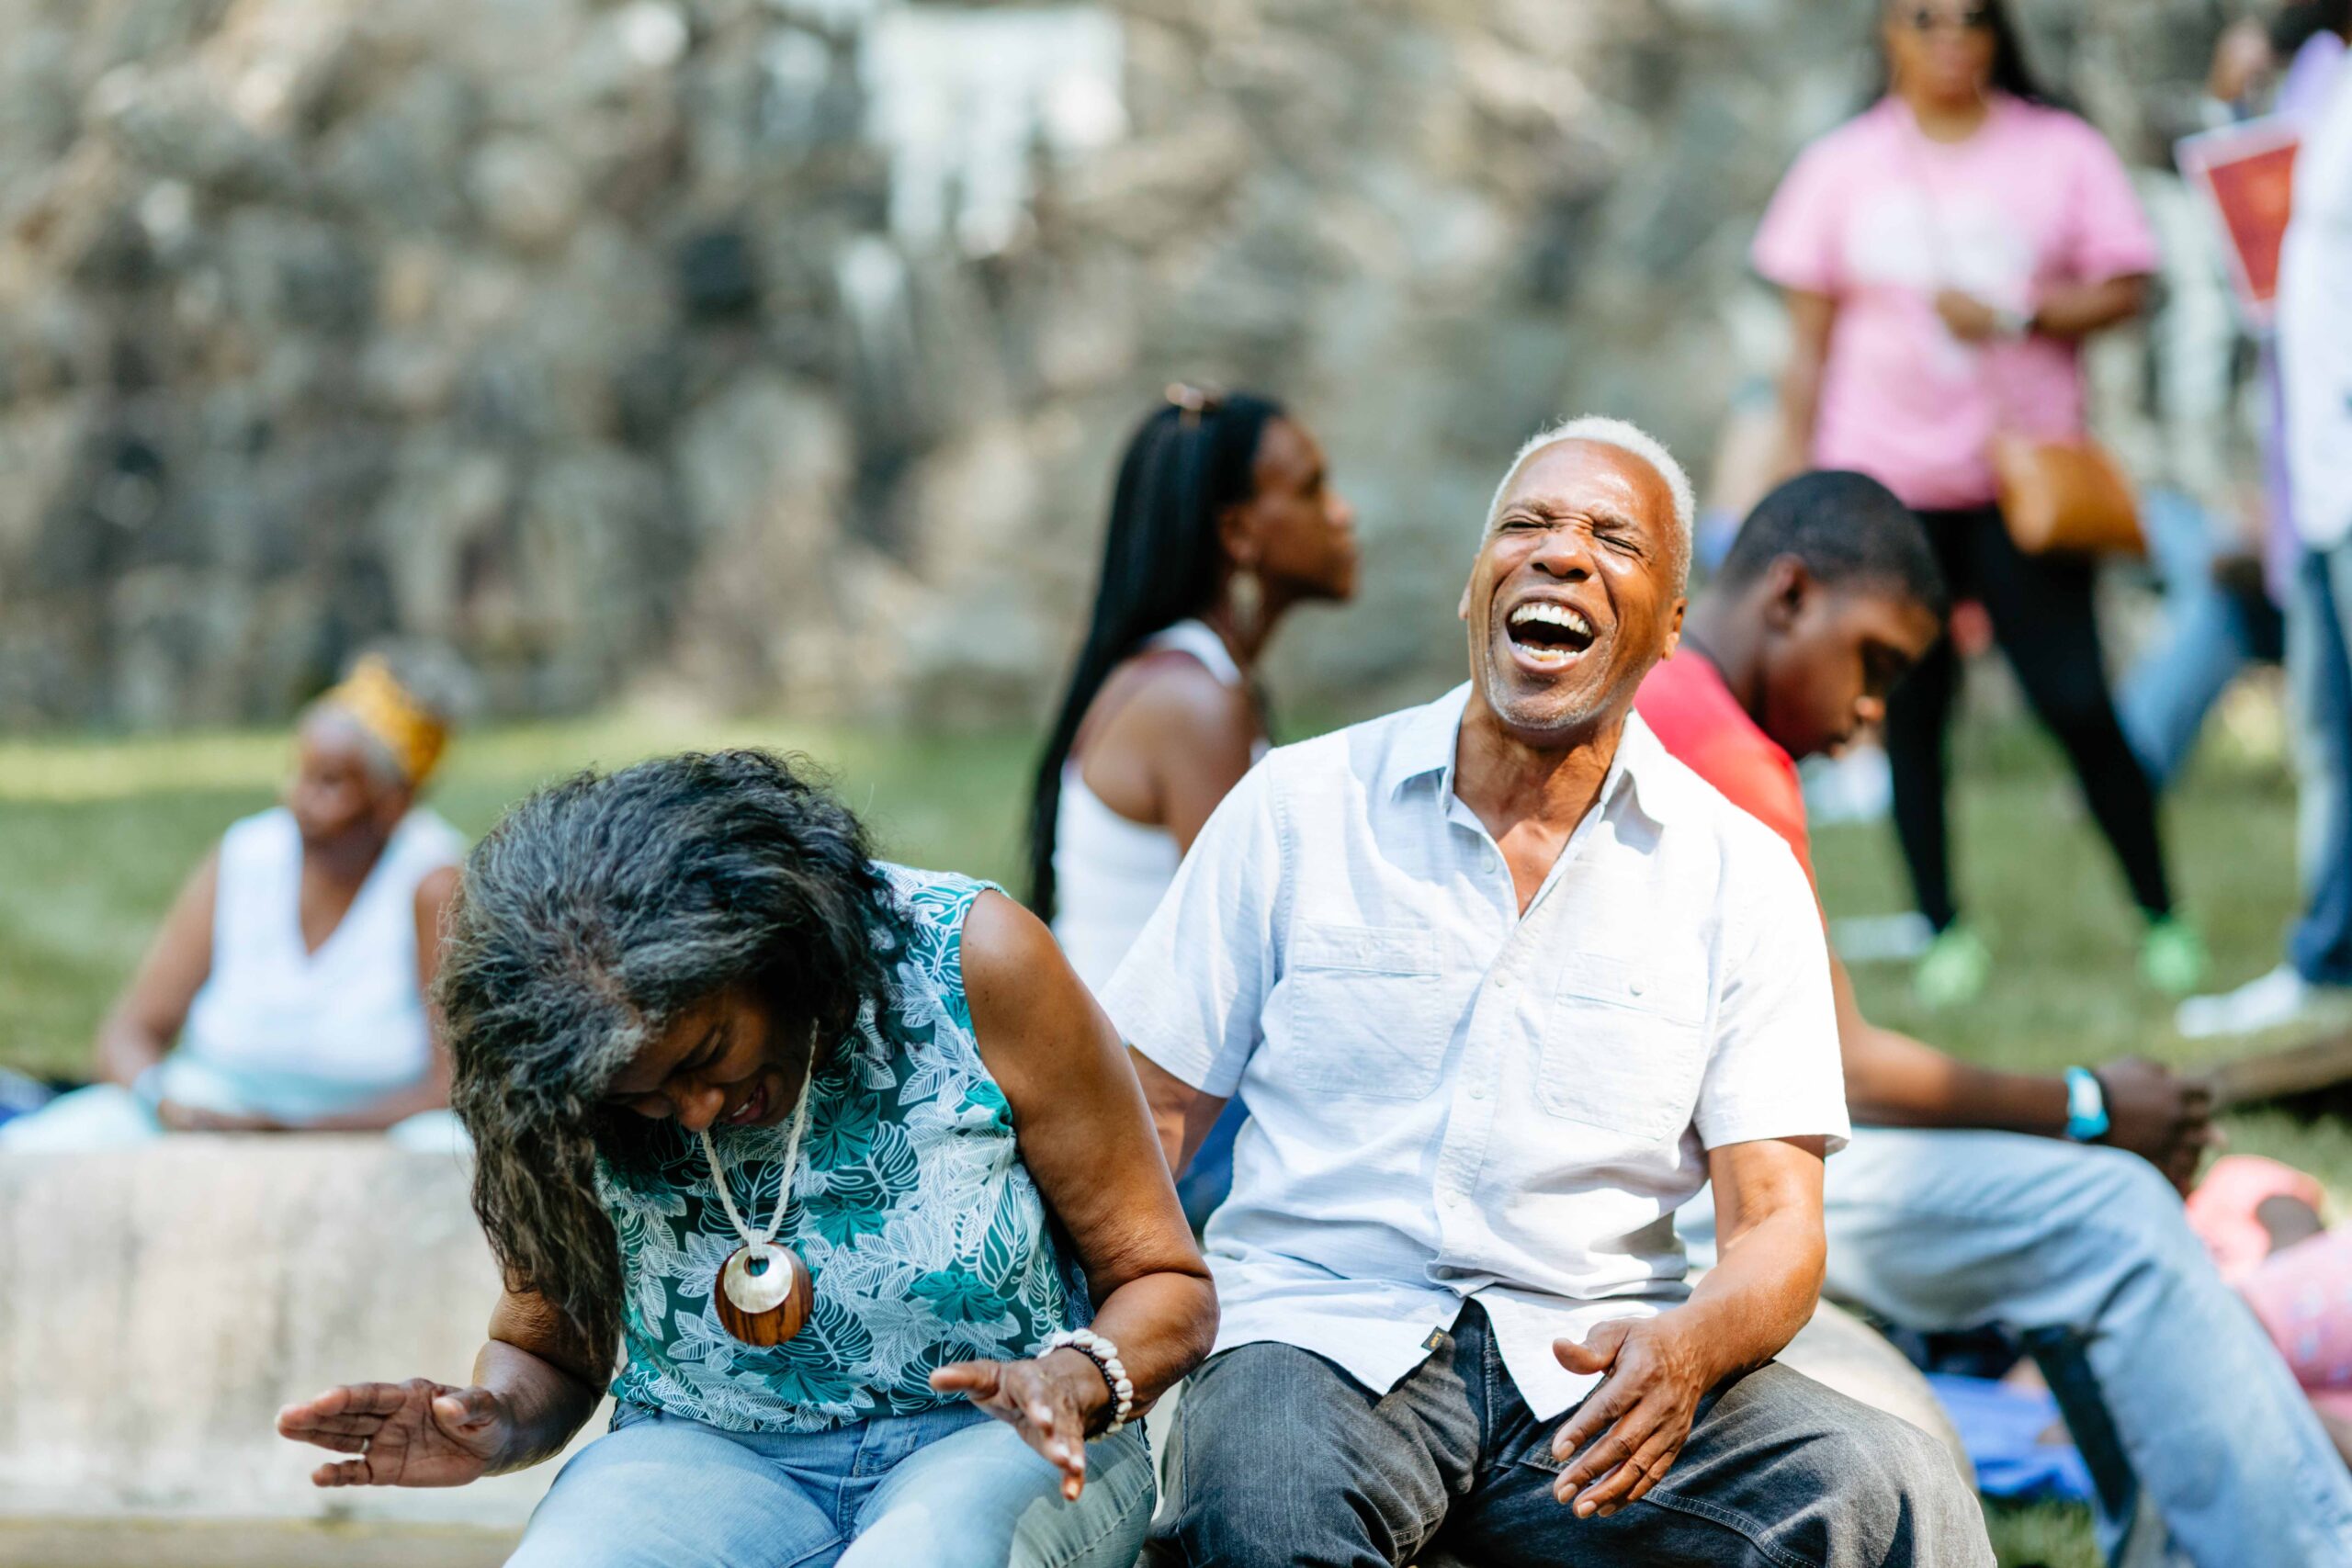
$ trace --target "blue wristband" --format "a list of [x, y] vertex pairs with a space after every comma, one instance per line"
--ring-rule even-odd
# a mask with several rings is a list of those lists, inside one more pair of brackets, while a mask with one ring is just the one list
[[2108, 1132], [2110, 1122], [2102, 1085], [2094, 1073], [2085, 1067], [2070, 1066], [2064, 1072], [2068, 1091], [2068, 1110], [2065, 1134], [2068, 1139], [2080, 1143], [2092, 1142]]

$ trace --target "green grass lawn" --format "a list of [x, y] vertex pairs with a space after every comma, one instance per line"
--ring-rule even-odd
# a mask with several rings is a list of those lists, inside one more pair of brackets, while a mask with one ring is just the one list
[[[230, 819], [269, 804], [287, 753], [279, 735], [244, 733], [115, 741], [58, 739], [0, 744], [0, 1062], [43, 1075], [82, 1073], [93, 1028], [180, 879]], [[2046, 744], [2024, 731], [1975, 729], [1958, 737], [1957, 862], [1965, 907], [1988, 931], [2000, 960], [1996, 986], [1973, 1007], [1929, 1016], [1910, 1001], [1901, 969], [1862, 965], [1856, 977], [1870, 1015], [1982, 1062], [2043, 1070], [2133, 1052], [2184, 1065], [2213, 1058], [2171, 1033], [2169, 1004], [2139, 983], [2133, 966], [2138, 924], [2113, 868]], [[895, 858], [1016, 882], [1019, 819], [1033, 738], [1003, 731], [928, 739], [775, 722], [692, 722], [643, 716], [489, 729], [462, 739], [433, 796], [435, 806], [468, 832], [479, 832], [518, 795], [565, 771], [697, 745], [755, 743], [804, 751], [817, 758]], [[2233, 983], [2273, 964], [2292, 891], [2292, 791], [2276, 763], [2213, 749], [2167, 807], [2167, 827], [2181, 900], [2210, 937], [2217, 981]], [[1891, 836], [1882, 825], [1825, 829], [1815, 852], [1832, 914], [1893, 912], [1908, 904]], [[2318, 1173], [2335, 1190], [2352, 1193], [2352, 1132], [2266, 1111], [2227, 1118], [2232, 1147], [2273, 1155]], [[1995, 1533], [2006, 1563], [2091, 1564], [2096, 1559], [2077, 1509], [1996, 1510]]]

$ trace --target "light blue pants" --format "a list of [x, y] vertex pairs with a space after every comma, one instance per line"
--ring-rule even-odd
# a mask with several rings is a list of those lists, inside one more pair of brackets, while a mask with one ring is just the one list
[[[2180, 1551], [2201, 1568], [2338, 1568], [2352, 1561], [2352, 1480], [2279, 1354], [2186, 1225], [2180, 1201], [2152, 1165], [2121, 1151], [2006, 1133], [1856, 1128], [1849, 1147], [1827, 1160], [1824, 1206], [1828, 1243], [1826, 1294], [1913, 1330], [1949, 1331], [1998, 1324], [2019, 1333], [2035, 1350], [2096, 1474], [2102, 1452], [2129, 1488], [2143, 1489]], [[1677, 1217], [1695, 1258], [1713, 1258], [1713, 1215], [1706, 1194]], [[2103, 1533], [2110, 1543], [2138, 1506], [2102, 1479]]]
[[815, 1434], [738, 1433], [626, 1404], [616, 1414], [613, 1430], [570, 1460], [536, 1511], [509, 1568], [775, 1568], [840, 1564], [844, 1568], [1133, 1568], [1156, 1500], [1152, 1464], [1139, 1425], [1089, 1444], [1086, 1484], [1077, 1503], [1061, 1500], [1058, 1472], [1008, 1426], [970, 1406], [871, 1420]]
[[2302, 977], [2315, 984], [2352, 985], [2352, 540], [2323, 551], [2306, 551], [2298, 562], [2288, 617], [2288, 664], [2297, 724], [2299, 860], [2306, 906], [2289, 938], [2289, 956]]
[[[40, 1109], [0, 1123], [0, 1151], [54, 1153], [114, 1150], [159, 1140], [170, 1135], [147, 1099], [117, 1084], [96, 1084], [62, 1094]], [[385, 1136], [397, 1146], [424, 1152], [469, 1156], [470, 1141], [455, 1114], [445, 1109], [419, 1112], [386, 1128]]]
[[2162, 579], [2165, 605], [2163, 632], [2115, 689], [2116, 714], [2136, 755], [2157, 790], [2169, 786], [2186, 763], [2211, 707], [2244, 667], [2256, 657], [2257, 637], [2253, 608], [2215, 580], [2211, 571], [2221, 546], [2221, 525], [2188, 496], [2161, 489], [2143, 497], [2142, 520], [2149, 548]]

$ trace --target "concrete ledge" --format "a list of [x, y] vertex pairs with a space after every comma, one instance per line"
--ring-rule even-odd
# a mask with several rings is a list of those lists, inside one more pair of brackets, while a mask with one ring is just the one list
[[1888, 1340], [1848, 1311], [1824, 1300], [1810, 1321], [1777, 1359], [1783, 1364], [1866, 1404], [1905, 1419], [1939, 1440], [1946, 1448], [1964, 1483], [1974, 1492], [1977, 1475], [1959, 1435], [1922, 1373]]
[[[498, 1289], [495, 1270], [466, 1201], [467, 1168], [456, 1157], [403, 1151], [370, 1136], [180, 1137], [130, 1150], [85, 1155], [0, 1155], [0, 1518], [12, 1518], [9, 1560], [24, 1534], [138, 1517], [290, 1520], [335, 1527], [373, 1523], [517, 1531], [558, 1468], [556, 1464], [453, 1490], [316, 1489], [307, 1476], [326, 1453], [278, 1438], [272, 1425], [278, 1406], [337, 1382], [423, 1376], [465, 1383]], [[87, 1537], [68, 1561], [101, 1562]]]
[[520, 1532], [463, 1526], [345, 1525], [292, 1520], [170, 1520], [152, 1518], [119, 1520], [62, 1519], [0, 1520], [0, 1564], [9, 1568], [151, 1568], [164, 1562], [175, 1568], [313, 1568], [327, 1562], [341, 1568], [496, 1568], [511, 1554]]
[[[375, 1136], [184, 1137], [130, 1150], [92, 1155], [0, 1155], [0, 1562], [97, 1568], [122, 1563], [391, 1562], [458, 1565], [501, 1562], [559, 1464], [459, 1489], [314, 1489], [307, 1477], [325, 1453], [278, 1439], [272, 1425], [278, 1406], [339, 1382], [424, 1376], [464, 1383], [497, 1291], [495, 1270], [466, 1201], [466, 1165], [454, 1157], [397, 1150]], [[1912, 1421], [1944, 1441], [1973, 1485], [1973, 1470], [1924, 1381], [1885, 1341], [1849, 1315], [1826, 1305], [1781, 1359], [1821, 1382]], [[601, 1415], [574, 1445], [602, 1433]]]

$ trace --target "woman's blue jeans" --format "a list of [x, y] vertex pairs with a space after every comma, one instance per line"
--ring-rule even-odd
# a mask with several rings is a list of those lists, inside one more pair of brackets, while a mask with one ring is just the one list
[[1075, 1504], [1061, 1500], [1058, 1472], [1007, 1426], [969, 1406], [866, 1421], [816, 1433], [740, 1433], [624, 1404], [608, 1432], [569, 1461], [537, 1510], [509, 1568], [781, 1568], [838, 1564], [845, 1568], [1132, 1568], [1157, 1496], [1152, 1466], [1139, 1425], [1089, 1444], [1086, 1487]]
[[2305, 909], [2289, 937], [2289, 956], [2303, 978], [2315, 984], [2352, 986], [2352, 540], [2324, 550], [2307, 550], [2299, 560], [2290, 607], [2288, 664], [2298, 725], [2299, 859], [2305, 897]]

